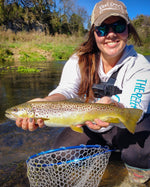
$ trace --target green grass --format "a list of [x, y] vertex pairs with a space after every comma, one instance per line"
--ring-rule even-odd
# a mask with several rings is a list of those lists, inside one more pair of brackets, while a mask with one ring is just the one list
[[21, 47], [21, 44], [19, 43], [10, 43], [8, 47], [11, 48], [17, 48]]
[[68, 46], [64, 45], [59, 45], [57, 46], [53, 46], [52, 53], [52, 57], [56, 60], [65, 60], [69, 58], [73, 53], [75, 49], [75, 46], [69, 45]]
[[148, 47], [147, 45], [143, 47], [135, 47], [135, 50], [139, 53], [145, 55], [143, 56], [150, 55], [149, 45]]
[[19, 59], [21, 63], [22, 64], [26, 64], [28, 62], [35, 62], [46, 61], [46, 58], [42, 55], [37, 52], [23, 51], [22, 51], [18, 54], [20, 54], [20, 58]]
[[19, 68], [18, 66], [17, 72], [20, 73], [37, 73], [41, 71], [35, 68], [28, 68], [21, 66]]
[[42, 44], [37, 44], [36, 46], [40, 49], [47, 51], [51, 51], [53, 48], [53, 47], [52, 43], [44, 43]]
[[67, 60], [73, 53], [78, 45], [76, 44], [70, 45], [72, 44], [54, 43], [45, 43], [47, 44], [36, 45], [38, 48], [46, 51], [51, 53], [52, 54], [52, 58], [57, 61], [58, 60]]

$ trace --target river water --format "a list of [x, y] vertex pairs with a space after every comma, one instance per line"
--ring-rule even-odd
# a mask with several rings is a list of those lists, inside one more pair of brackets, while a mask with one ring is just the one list
[[[38, 66], [42, 72], [34, 74], [36, 73], [24, 74], [18, 73], [14, 70], [0, 71], [0, 186], [7, 187], [11, 186], [22, 187], [28, 187], [29, 185], [28, 179], [26, 175], [26, 161], [28, 157], [34, 154], [51, 149], [51, 147], [56, 137], [64, 128], [51, 128], [47, 127], [31, 132], [25, 131], [17, 127], [14, 122], [6, 118], [4, 114], [6, 109], [10, 107], [27, 101], [37, 97], [42, 97], [46, 96], [49, 92], [55, 88], [59, 82], [61, 72], [65, 62], [49, 62], [51, 63], [39, 64]], [[111, 157], [108, 165], [102, 179], [100, 186], [107, 187], [132, 187], [136, 185], [131, 184], [128, 179], [127, 171], [123, 163], [120, 158], [120, 153], [113, 153]], [[146, 57], [150, 60], [150, 56]]]

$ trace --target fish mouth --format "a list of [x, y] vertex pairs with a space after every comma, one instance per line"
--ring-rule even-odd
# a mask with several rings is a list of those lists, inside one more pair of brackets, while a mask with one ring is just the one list
[[6, 117], [12, 120], [16, 120], [16, 117], [8, 112], [6, 110], [5, 115]]

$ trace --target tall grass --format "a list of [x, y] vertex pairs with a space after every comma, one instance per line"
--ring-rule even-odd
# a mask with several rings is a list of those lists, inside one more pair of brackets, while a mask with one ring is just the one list
[[[0, 43], [0, 53], [3, 54], [1, 51], [3, 50], [4, 51], [9, 50], [11, 54], [11, 58], [15, 65], [26, 65], [34, 62], [35, 63], [41, 61], [63, 60], [67, 60], [71, 54], [75, 51], [76, 47], [84, 40], [84, 37], [79, 37], [74, 35], [72, 36], [55, 34], [55, 36], [47, 35], [41, 32], [34, 32], [36, 31], [28, 32], [19, 32], [15, 34], [10, 30], [6, 31], [0, 31], [1, 40]], [[10, 63], [8, 63], [8, 60], [5, 55], [3, 62], [3, 64], [0, 58], [0, 65], [2, 66], [6, 65], [10, 65]]]

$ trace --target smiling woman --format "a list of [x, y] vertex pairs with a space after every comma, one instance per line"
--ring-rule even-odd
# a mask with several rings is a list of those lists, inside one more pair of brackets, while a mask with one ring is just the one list
[[[31, 101], [55, 101], [74, 98], [78, 97], [85, 98], [86, 102], [94, 102], [106, 104], [112, 104], [117, 106], [117, 108], [131, 108], [140, 109], [144, 112], [136, 125], [135, 133], [132, 134], [126, 129], [121, 122], [119, 126], [112, 126], [112, 124], [105, 120], [98, 117], [90, 121], [85, 121], [85, 124], [78, 124], [79, 127], [83, 126], [84, 132], [83, 134], [78, 133], [73, 131], [69, 128], [65, 128], [64, 130], [57, 139], [53, 147], [56, 148], [64, 146], [73, 146], [81, 144], [96, 144], [107, 145], [120, 150], [122, 159], [128, 169], [132, 181], [138, 183], [144, 183], [149, 179], [150, 167], [149, 159], [150, 149], [150, 125], [150, 94], [150, 64], [142, 55], [137, 53], [132, 45], [128, 46], [127, 43], [129, 37], [133, 36], [135, 43], [140, 43], [139, 37], [136, 31], [130, 22], [130, 21], [126, 7], [121, 1], [115, 0], [102, 0], [96, 4], [93, 10], [91, 20], [91, 28], [87, 39], [84, 43], [80, 45], [76, 53], [69, 58], [64, 67], [59, 85], [45, 98], [37, 98]], [[37, 121], [38, 125], [35, 125], [35, 120], [27, 118], [18, 118], [16, 122], [17, 126], [27, 130], [28, 129], [33, 131], [38, 127], [44, 127], [44, 120]], [[93, 85], [97, 85], [97, 90], [100, 94], [95, 94], [93, 87]], [[138, 176], [139, 170], [141, 173], [140, 178], [144, 179], [139, 181]], [[140, 98], [137, 103], [136, 99], [138, 99], [137, 94]], [[108, 118], [111, 117], [108, 113]], [[144, 175], [148, 176], [145, 179]], [[132, 114], [132, 120], [134, 118]], [[126, 119], [129, 120], [128, 116]]]

